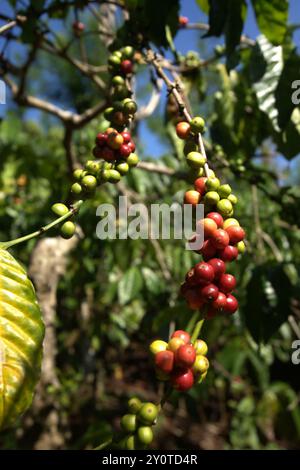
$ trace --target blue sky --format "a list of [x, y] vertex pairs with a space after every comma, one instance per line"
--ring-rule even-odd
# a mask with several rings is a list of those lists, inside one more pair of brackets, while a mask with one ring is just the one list
[[[141, 141], [146, 144], [145, 154], [158, 158], [168, 149], [153, 134], [148, 128], [146, 123], [143, 123], [140, 128]], [[178, 50], [184, 54], [190, 50], [198, 50], [199, 42], [202, 33], [198, 31], [188, 30], [180, 30], [175, 39], [175, 43]], [[182, 0], [181, 14], [188, 17], [191, 22], [207, 22], [207, 17], [200, 9], [194, 0]], [[250, 38], [255, 38], [259, 33], [252, 8], [249, 6], [244, 31]], [[289, 23], [296, 23], [300, 24], [300, 15], [299, 0], [290, 0]], [[223, 38], [211, 39], [203, 39], [211, 48], [216, 44], [223, 42]], [[0, 12], [7, 13], [7, 0], [1, 0]], [[6, 109], [9, 107], [11, 99], [8, 93], [8, 107], [0, 105], [0, 116], [5, 114]], [[297, 30], [294, 35], [295, 43], [300, 47], [300, 30]], [[32, 118], [37, 118], [37, 113], [31, 111], [28, 115]], [[0, 37], [0, 49], [3, 42], [3, 37]]]

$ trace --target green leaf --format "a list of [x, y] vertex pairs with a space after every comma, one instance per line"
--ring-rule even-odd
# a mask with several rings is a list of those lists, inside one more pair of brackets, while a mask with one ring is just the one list
[[141, 290], [143, 285], [143, 281], [142, 276], [140, 270], [136, 267], [131, 267], [123, 276], [120, 282], [118, 287], [118, 291], [119, 301], [121, 305], [124, 305], [135, 298], [135, 297]]
[[234, 51], [237, 45], [239, 45], [242, 32], [247, 12], [247, 5], [244, 0], [240, 1], [232, 0], [229, 5], [227, 17], [225, 35], [226, 50], [228, 58]]
[[261, 31], [268, 39], [272, 44], [277, 45], [281, 44], [284, 38], [287, 31], [288, 7], [288, 0], [252, 0], [252, 3], [258, 25]]
[[201, 8], [204, 13], [208, 14], [209, 12], [209, 0], [196, 0], [196, 2], [200, 8]]
[[267, 342], [278, 329], [286, 320], [290, 312], [290, 301], [293, 291], [293, 286], [285, 270], [285, 265], [281, 264], [271, 265], [268, 263], [255, 267], [247, 287], [247, 296], [245, 310], [245, 322], [251, 334], [257, 343], [263, 342]]
[[149, 268], [143, 266], [142, 271], [143, 278], [146, 286], [147, 291], [148, 291], [153, 294], [158, 294], [162, 291], [163, 287], [161, 278], [160, 277], [156, 272]]
[[282, 133], [277, 136], [278, 150], [284, 154], [288, 159], [291, 159], [298, 155], [300, 151], [300, 112], [299, 108], [295, 108], [292, 113], [290, 120]]
[[223, 33], [225, 26], [228, 13], [228, 4], [230, 0], [225, 0], [221, 2], [218, 0], [209, 0], [209, 31], [203, 37], [215, 36], [219, 36]]
[[296, 50], [293, 50], [289, 56], [285, 61], [283, 70], [280, 77], [277, 88], [275, 92], [276, 107], [278, 110], [278, 123], [280, 128], [283, 129], [287, 125], [293, 111], [296, 105], [292, 101], [292, 99], [287, 99], [287, 94], [293, 95], [292, 94], [294, 90], [290, 87], [294, 81], [299, 79], [300, 67], [300, 58], [297, 54]]

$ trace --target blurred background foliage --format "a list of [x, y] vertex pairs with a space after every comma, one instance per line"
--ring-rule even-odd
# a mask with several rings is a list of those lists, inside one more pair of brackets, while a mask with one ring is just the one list
[[[230, 319], [218, 318], [205, 323], [202, 336], [208, 343], [211, 366], [206, 382], [185, 395], [174, 394], [157, 426], [153, 448], [250, 449], [300, 448], [299, 367], [291, 363], [292, 343], [300, 334], [299, 272], [300, 268], [299, 229], [300, 175], [299, 166], [285, 164], [300, 153], [300, 108], [291, 101], [291, 82], [300, 78], [300, 56], [294, 41], [295, 26], [287, 24], [288, 1], [225, 2], [198, 0], [199, 18], [208, 13], [206, 39], [199, 30], [199, 50], [176, 54], [195, 114], [202, 114], [207, 120], [206, 140], [210, 162], [220, 178], [231, 184], [240, 199], [236, 214], [247, 233], [247, 251], [231, 271], [238, 279], [239, 312]], [[132, 200], [147, 203], [180, 202], [189, 183], [182, 154], [182, 144], [174, 138], [174, 125], [177, 115], [163, 88], [161, 104], [147, 120], [147, 132], [138, 123], [133, 131], [141, 160], [174, 169], [174, 175], [147, 172], [137, 167], [124, 180], [122, 187], [105, 185], [81, 210], [78, 219], [82, 234], [76, 248], [68, 255], [67, 268], [58, 285], [55, 324], [57, 346], [55, 370], [59, 382], [45, 385], [46, 402], [37, 397], [33, 406], [12, 430], [0, 434], [1, 448], [92, 448], [108, 437], [124, 412], [127, 398], [135, 394], [145, 399], [155, 400], [159, 391], [148, 356], [147, 346], [154, 337], [167, 337], [171, 320], [184, 329], [192, 313], [177, 293], [187, 270], [198, 260], [197, 255], [185, 250], [183, 241], [174, 240], [98, 240], [95, 231], [99, 219], [95, 210], [101, 202], [118, 203], [118, 195], [130, 193]], [[59, 119], [15, 103], [9, 95], [0, 127], [0, 239], [4, 241], [27, 233], [51, 220], [51, 204], [68, 199], [70, 180], [63, 143], [64, 129]], [[96, 10], [100, 2], [75, 1], [70, 3], [54, 0], [50, 2], [3, 1], [3, 14], [29, 14], [32, 8], [49, 10], [40, 17], [35, 15], [4, 44], [2, 54], [15, 64], [22, 64], [33, 44], [39, 21], [55, 31], [54, 43], [59, 44], [72, 40], [71, 53], [75, 57], [80, 54], [78, 41], [73, 36], [74, 5], [88, 31], [97, 29], [97, 20], [88, 7], [91, 2]], [[27, 92], [79, 113], [107, 97], [107, 87], [101, 91], [67, 61], [40, 49], [30, 67]], [[121, 11], [116, 12], [119, 41], [134, 27], [142, 27], [157, 47], [168, 47], [165, 24], [176, 34], [180, 2], [128, 1], [123, 2], [131, 11], [129, 24], [123, 25]], [[83, 164], [90, 156], [95, 134], [106, 124], [102, 117], [97, 117], [72, 135], [78, 163]], [[108, 50], [100, 35], [84, 36], [88, 62], [96, 66], [106, 64]], [[138, 103], [146, 103], [152, 88], [148, 69], [142, 65], [138, 70], [136, 85]], [[261, 36], [240, 42], [247, 8], [254, 10]], [[13, 250], [14, 254], [29, 267], [34, 241]], [[152, 146], [164, 149], [159, 158], [151, 158]], [[107, 77], [105, 70], [98, 75], [105, 81]], [[174, 56], [168, 51], [166, 55], [171, 62]], [[159, 18], [156, 9], [159, 2], [161, 14]], [[190, 18], [190, 23], [196, 23], [198, 18]]]

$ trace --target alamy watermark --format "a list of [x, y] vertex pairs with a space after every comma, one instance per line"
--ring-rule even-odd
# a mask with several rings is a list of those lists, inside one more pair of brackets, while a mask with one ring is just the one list
[[292, 349], [294, 350], [291, 356], [291, 360], [294, 365], [299, 365], [300, 363], [300, 339], [298, 340], [293, 341], [292, 345]]
[[2, 80], [0, 80], [0, 104], [6, 104], [6, 85], [4, 81]]
[[293, 104], [295, 105], [299, 105], [300, 103], [300, 80], [294, 80], [292, 83], [291, 87], [295, 90], [292, 94], [291, 99]]
[[126, 196], [119, 196], [118, 205], [108, 204], [101, 204], [97, 209], [95, 214], [102, 218], [98, 223], [96, 229], [97, 237], [102, 240], [107, 239], [163, 239], [168, 240], [173, 239], [186, 240], [186, 250], [198, 250], [202, 247], [204, 239], [202, 221], [204, 217], [204, 206], [200, 204], [193, 208], [190, 204], [184, 204], [174, 203], [170, 205], [165, 203], [161, 204], [151, 204], [149, 207], [141, 203], [130, 204]]

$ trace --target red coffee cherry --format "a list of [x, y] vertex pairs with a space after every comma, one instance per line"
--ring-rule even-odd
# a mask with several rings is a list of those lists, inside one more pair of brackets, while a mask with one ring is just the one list
[[121, 67], [120, 65], [121, 70], [125, 75], [130, 74], [133, 72], [133, 63], [129, 60], [123, 60], [121, 63]]
[[184, 296], [188, 304], [189, 308], [190, 308], [193, 310], [197, 310], [202, 307], [203, 303], [203, 300], [198, 290], [199, 289], [191, 288], [193, 289], [189, 289], [185, 292]]
[[197, 280], [195, 276], [195, 272], [194, 268], [191, 268], [187, 273], [185, 277], [185, 279], [186, 283], [190, 286], [195, 286], [197, 284]]
[[213, 258], [209, 260], [208, 263], [213, 267], [215, 275], [215, 279], [219, 279], [221, 275], [225, 273], [226, 267], [225, 262], [218, 258]]
[[193, 206], [197, 206], [195, 205], [199, 204], [201, 197], [200, 193], [194, 190], [190, 190], [186, 192], [184, 198], [184, 203], [186, 204], [190, 204]]
[[155, 354], [155, 363], [156, 367], [165, 373], [169, 373], [173, 370], [174, 362], [174, 354], [173, 352], [169, 350], [164, 350], [166, 351], [161, 351]]
[[183, 339], [185, 343], [190, 343], [190, 338], [191, 340], [189, 333], [183, 330], [176, 330], [171, 336], [171, 338], [179, 338]]
[[230, 241], [230, 243], [234, 245], [241, 241], [245, 238], [245, 232], [242, 227], [234, 225], [232, 225], [227, 228], [226, 229], [227, 234], [228, 233]]
[[205, 241], [200, 251], [202, 255], [204, 260], [207, 261], [215, 256], [217, 250], [216, 249], [216, 248], [210, 239]]
[[205, 177], [200, 177], [195, 180], [194, 185], [195, 190], [199, 192], [202, 195], [204, 195], [206, 191], [206, 187], [205, 185], [207, 178]]
[[115, 154], [114, 150], [108, 147], [103, 147], [101, 155], [102, 155], [102, 157], [105, 161], [110, 162], [115, 160]]
[[211, 219], [215, 221], [219, 229], [223, 227], [223, 223], [224, 221], [222, 215], [217, 212], [211, 212], [207, 214], [206, 217]]
[[193, 387], [194, 381], [194, 376], [191, 370], [192, 369], [184, 369], [182, 370], [178, 370], [173, 373], [171, 377], [171, 381], [175, 389], [179, 391], [186, 391]]
[[219, 286], [220, 291], [224, 293], [231, 293], [236, 286], [236, 279], [233, 275], [229, 274], [222, 274], [219, 280], [218, 286]]
[[217, 316], [218, 312], [217, 308], [216, 310], [212, 305], [210, 305], [205, 314], [205, 318], [208, 320], [209, 320]]
[[125, 158], [129, 156], [131, 153], [131, 149], [129, 145], [130, 144], [122, 144], [119, 150], [120, 155]]
[[211, 237], [212, 237], [213, 233], [218, 229], [217, 225], [214, 220], [207, 218], [206, 218], [199, 220], [197, 223], [197, 231], [202, 230], [203, 230], [204, 238], [205, 240]]
[[185, 282], [181, 284], [180, 289], [180, 294], [185, 297], [185, 296], [187, 292], [190, 288], [190, 287], [187, 282]]
[[180, 16], [179, 19], [179, 24], [181, 27], [185, 27], [187, 25], [189, 21], [188, 17], [184, 16]]
[[222, 260], [226, 262], [230, 262], [236, 259], [237, 258], [239, 253], [237, 248], [235, 246], [229, 245], [219, 252], [218, 253], [218, 254]]
[[227, 298], [225, 294], [219, 291], [218, 296], [211, 304], [214, 309], [219, 310], [220, 310], [226, 307], [227, 303]]
[[236, 298], [232, 295], [230, 294], [228, 295], [227, 296], [227, 301], [224, 310], [225, 313], [231, 314], [235, 313], [238, 308], [238, 302]]
[[75, 33], [80, 33], [84, 31], [85, 27], [84, 23], [77, 21], [76, 20], [73, 24], [73, 29]]
[[202, 299], [206, 302], [211, 302], [217, 299], [219, 291], [218, 287], [214, 284], [208, 284], [208, 285], [201, 288], [200, 287], [200, 292]]
[[126, 131], [121, 132], [122, 138], [123, 136], [124, 143], [129, 143], [131, 140], [131, 135], [129, 131], [125, 130]]
[[101, 147], [105, 146], [107, 141], [107, 135], [104, 133], [98, 133], [96, 137], [96, 144]]
[[192, 366], [195, 360], [196, 356], [196, 352], [194, 347], [190, 344], [185, 344], [180, 346], [177, 350], [175, 354], [175, 362], [178, 366], [183, 368], [187, 368]]
[[133, 141], [131, 141], [127, 143], [128, 147], [130, 148], [131, 152], [134, 152], [136, 148], [136, 147]]
[[224, 249], [229, 243], [229, 236], [227, 232], [225, 230], [221, 229], [218, 229], [213, 233], [211, 238], [212, 242], [217, 249]]
[[187, 139], [190, 133], [190, 127], [189, 123], [182, 121], [183, 122], [179, 122], [176, 126], [176, 133], [179, 138], [183, 140]]
[[205, 262], [200, 262], [195, 265], [194, 270], [194, 275], [196, 280], [200, 282], [205, 282], [209, 283], [213, 280], [215, 275], [213, 267], [209, 264]]

